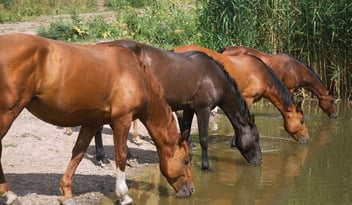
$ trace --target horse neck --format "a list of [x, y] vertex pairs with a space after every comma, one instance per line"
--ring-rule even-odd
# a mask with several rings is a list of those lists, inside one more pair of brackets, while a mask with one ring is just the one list
[[175, 119], [174, 118], [171, 109], [164, 98], [163, 89], [150, 72], [148, 68], [145, 68], [147, 75], [150, 80], [152, 85], [150, 90], [149, 101], [146, 106], [143, 114], [140, 119], [146, 127], [154, 142], [157, 148], [159, 156], [162, 153], [168, 154], [172, 154], [174, 146], [178, 141], [178, 133]]
[[297, 62], [297, 66], [301, 67], [300, 71], [301, 70], [302, 70], [301, 74], [303, 81], [303, 87], [311, 92], [320, 99], [325, 99], [332, 96], [329, 95], [329, 92], [322, 83], [322, 82], [319, 78], [319, 77], [313, 70], [302, 63], [301, 62]]
[[267, 82], [268, 87], [265, 89], [264, 96], [266, 98], [273, 104], [274, 104], [283, 115], [287, 113], [287, 109], [292, 103], [293, 105], [292, 97], [289, 91], [282, 81], [278, 78], [271, 68], [264, 64], [263, 65], [263, 69], [267, 70], [266, 71], [267, 78], [269, 82]]

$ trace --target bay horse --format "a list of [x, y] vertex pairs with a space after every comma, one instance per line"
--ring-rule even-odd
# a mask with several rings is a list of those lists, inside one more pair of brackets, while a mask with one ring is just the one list
[[225, 55], [234, 56], [245, 54], [255, 56], [260, 59], [266, 64], [276, 73], [286, 86], [292, 94], [297, 88], [302, 87], [309, 91], [318, 98], [320, 108], [331, 118], [335, 118], [338, 116], [337, 112], [336, 103], [334, 97], [330, 94], [328, 90], [323, 84], [318, 74], [310, 67], [291, 56], [287, 54], [268, 54], [252, 48], [241, 46], [232, 46], [221, 49], [220, 52]]
[[[236, 82], [249, 107], [254, 103], [258, 101], [263, 97], [267, 99], [276, 106], [283, 117], [285, 130], [297, 141], [300, 143], [307, 143], [309, 136], [308, 130], [306, 126], [300, 104], [297, 106], [293, 103], [291, 95], [283, 83], [268, 67], [268, 66], [259, 59], [255, 57], [245, 55], [235, 56], [227, 56], [207, 48], [195, 45], [188, 45], [172, 49], [175, 52], [200, 51], [210, 56], [214, 59], [221, 63], [230, 75]], [[234, 146], [234, 142], [233, 140], [232, 146]]]
[[[63, 195], [59, 200], [63, 203], [73, 203], [72, 194], [72, 182], [74, 173], [85, 153], [93, 136], [103, 124], [110, 124], [113, 130], [116, 166], [116, 180], [115, 193], [122, 204], [128, 204], [133, 201], [128, 195], [128, 188], [125, 181], [126, 153], [127, 136], [132, 120], [139, 118], [147, 128], [155, 143], [160, 161], [160, 168], [162, 173], [176, 192], [177, 197], [189, 197], [194, 191], [194, 186], [188, 146], [186, 139], [187, 133], [180, 136], [177, 129], [177, 125], [171, 109], [165, 100], [163, 90], [151, 73], [149, 68], [141, 63], [134, 53], [125, 48], [115, 45], [78, 45], [61, 42], [25, 34], [15, 33], [0, 35], [0, 92], [2, 96], [0, 100], [0, 135], [1, 139], [6, 135], [12, 123], [24, 108], [28, 109], [33, 115], [46, 122], [63, 127], [82, 126], [72, 152], [72, 157], [60, 182], [60, 189]], [[4, 198], [6, 205], [18, 201], [15, 193], [11, 191], [4, 177], [3, 169], [0, 163], [0, 196]]]
[[[166, 99], [173, 111], [183, 110], [183, 116], [178, 116], [181, 133], [185, 130], [190, 130], [193, 117], [196, 113], [198, 125], [200, 143], [202, 151], [202, 170], [209, 170], [208, 149], [208, 129], [211, 110], [217, 105], [221, 108], [229, 119], [235, 131], [237, 142], [237, 146], [241, 153], [250, 165], [257, 165], [261, 163], [261, 152], [259, 142], [259, 135], [254, 120], [250, 115], [248, 107], [235, 83], [221, 65], [205, 54], [200, 52], [176, 53], [168, 51], [148, 45], [129, 40], [116, 40], [116, 41], [100, 43], [106, 45], [116, 45], [123, 46], [133, 51], [143, 63], [150, 67], [152, 72], [164, 89]], [[190, 141], [190, 136], [187, 137]]]

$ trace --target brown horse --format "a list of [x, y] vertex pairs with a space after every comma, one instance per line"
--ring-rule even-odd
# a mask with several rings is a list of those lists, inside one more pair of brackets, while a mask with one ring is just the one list
[[255, 56], [259, 58], [271, 68], [279, 77], [284, 83], [291, 93], [292, 94], [297, 88], [302, 87], [312, 92], [319, 100], [319, 105], [324, 112], [331, 118], [336, 118], [338, 114], [337, 113], [336, 105], [334, 97], [330, 95], [328, 90], [324, 86], [319, 76], [315, 73], [313, 69], [289, 55], [285, 54], [279, 54], [273, 55], [267, 54], [255, 49], [247, 47], [239, 46], [235, 46], [231, 47], [227, 47], [221, 50], [223, 54], [231, 56], [235, 56], [243, 54]]
[[[2, 96], [0, 100], [0, 135], [2, 140], [12, 123], [22, 110], [26, 108], [33, 114], [44, 121], [63, 127], [81, 126], [77, 141], [72, 151], [72, 157], [60, 183], [60, 189], [63, 195], [60, 199], [61, 202], [72, 202], [72, 181], [74, 173], [86, 150], [93, 136], [103, 124], [110, 124], [113, 130], [116, 166], [116, 187], [115, 191], [122, 204], [132, 203], [132, 199], [127, 194], [128, 189], [125, 181], [126, 151], [127, 137], [131, 121], [137, 118], [141, 120], [150, 133], [155, 143], [160, 160], [160, 170], [180, 197], [186, 197], [192, 194], [194, 187], [187, 142], [185, 140], [186, 134], [180, 137], [177, 130], [176, 122], [168, 105], [163, 96], [163, 89], [154, 78], [148, 68], [144, 66], [136, 56], [126, 48], [104, 44], [96, 45], [75, 45], [24, 34], [8, 34], [0, 36], [0, 92]], [[0, 167], [0, 195], [10, 205], [17, 197], [10, 189], [5, 179], [2, 167]]]
[[278, 78], [260, 59], [250, 56], [245, 55], [237, 56], [227, 56], [206, 48], [195, 45], [189, 45], [173, 49], [174, 52], [201, 51], [205, 53], [224, 65], [224, 67], [229, 73], [233, 79], [237, 82], [238, 86], [247, 102], [249, 107], [263, 97], [266, 98], [275, 105], [282, 115], [284, 120], [284, 126], [287, 132], [296, 140], [300, 143], [306, 143], [309, 137], [308, 130], [305, 124], [303, 114], [300, 106], [296, 107], [289, 92], [282, 82]]
[[237, 87], [236, 83], [231, 79], [221, 65], [206, 55], [200, 52], [191, 52], [179, 54], [167, 51], [133, 41], [125, 40], [114, 41], [103, 43], [105, 45], [119, 45], [131, 49], [140, 59], [144, 63], [150, 67], [152, 72], [163, 87], [165, 91], [165, 96], [168, 103], [174, 111], [183, 110], [182, 120], [178, 117], [181, 131], [190, 130], [194, 112], [197, 117], [200, 142], [202, 150], [202, 169], [209, 170], [208, 151], [208, 129], [211, 110], [216, 106], [220, 107], [228, 117], [235, 131], [237, 142], [237, 146], [241, 153], [249, 163], [255, 165], [261, 163], [261, 152], [259, 144], [259, 137], [256, 126], [250, 115], [248, 107]]

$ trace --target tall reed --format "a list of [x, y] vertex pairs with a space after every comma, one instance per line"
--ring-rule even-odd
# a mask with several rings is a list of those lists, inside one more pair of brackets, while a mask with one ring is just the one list
[[292, 55], [304, 62], [310, 64], [321, 77], [323, 81], [336, 97], [351, 100], [352, 90], [352, 69], [351, 65], [352, 61], [352, 2], [348, 0], [335, 1], [325, 0], [304, 0], [300, 1], [284, 0], [198, 0], [202, 5], [203, 9], [199, 18], [199, 30], [203, 35], [201, 44], [209, 47], [215, 49], [231, 45], [243, 45], [253, 47], [269, 53], [273, 53], [284, 52]]

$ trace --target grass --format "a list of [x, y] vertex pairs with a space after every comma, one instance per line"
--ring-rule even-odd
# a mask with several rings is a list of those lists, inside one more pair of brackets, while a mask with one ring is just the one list
[[66, 14], [74, 12], [74, 11], [79, 12], [93, 12], [95, 8], [95, 0], [0, 0], [0, 23], [20, 21], [24, 21], [34, 17], [45, 15], [53, 15]]

